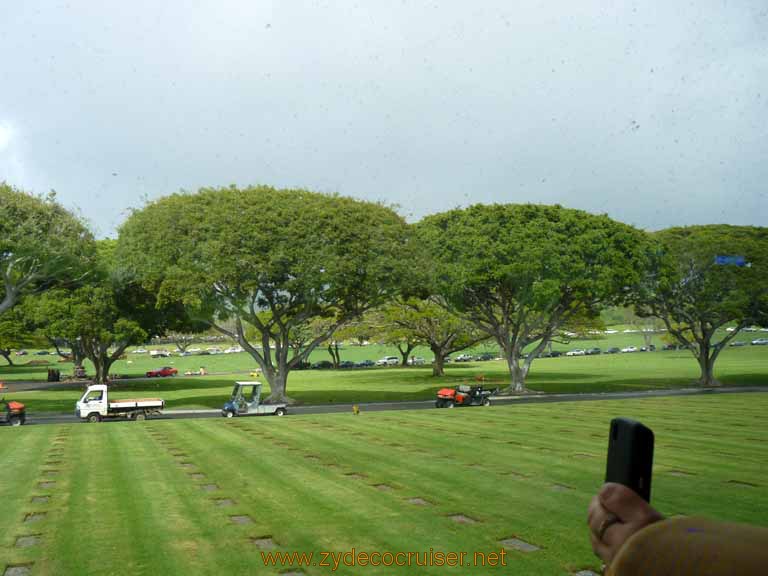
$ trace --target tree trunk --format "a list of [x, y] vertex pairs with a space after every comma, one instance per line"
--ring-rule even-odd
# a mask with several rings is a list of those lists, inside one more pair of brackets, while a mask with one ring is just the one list
[[284, 370], [277, 369], [265, 374], [266, 378], [270, 385], [271, 394], [264, 402], [268, 404], [277, 403], [290, 403], [293, 401], [286, 396], [287, 376], [287, 372]]
[[527, 367], [521, 367], [519, 363], [518, 354], [514, 347], [505, 347], [507, 348], [502, 348], [507, 362], [510, 375], [510, 384], [504, 391], [508, 393], [518, 393], [526, 391], [525, 383], [525, 379], [527, 371]]
[[408, 357], [415, 347], [415, 345], [408, 343], [405, 345], [405, 349], [403, 349], [401, 344], [398, 344], [397, 347], [402, 357], [401, 366], [406, 368]]
[[94, 383], [99, 384], [108, 384], [109, 371], [114, 361], [108, 357], [102, 357], [100, 358], [91, 358], [92, 363], [93, 361], [95, 373], [93, 379]]
[[329, 344], [327, 348], [330, 355], [332, 359], [333, 367], [337, 369], [339, 368], [340, 360], [340, 355], [338, 343], [334, 342]]
[[431, 348], [434, 355], [434, 361], [432, 367], [432, 376], [444, 376], [444, 355], [441, 349]]
[[707, 348], [701, 349], [697, 358], [700, 367], [701, 373], [698, 383], [702, 386], [707, 387], [711, 387], [720, 386], [721, 384], [714, 376], [714, 366], [715, 356], [709, 356]]
[[11, 353], [10, 349], [0, 349], [0, 356], [4, 357], [9, 366], [14, 366], [13, 362], [11, 358]]

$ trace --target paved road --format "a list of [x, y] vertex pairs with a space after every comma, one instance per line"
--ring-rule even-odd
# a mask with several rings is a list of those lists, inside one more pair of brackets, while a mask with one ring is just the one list
[[[708, 394], [753, 393], [768, 393], [768, 386], [760, 387], [737, 387], [706, 389], [693, 388], [685, 389], [621, 392], [569, 394], [532, 394], [517, 396], [497, 396], [492, 398], [492, 404], [514, 405], [519, 404], [586, 401], [700, 395]], [[362, 412], [371, 411], [435, 409], [435, 404], [433, 400], [415, 401], [364, 403], [358, 404]], [[350, 412], [353, 404], [326, 404], [324, 405], [308, 405], [289, 407], [289, 414], [298, 415]], [[166, 410], [163, 415], [152, 419], [216, 418], [221, 417], [220, 410]], [[30, 415], [27, 420], [27, 424], [49, 424], [72, 423], [79, 421], [74, 415], [74, 405], [73, 414], [54, 413]]]

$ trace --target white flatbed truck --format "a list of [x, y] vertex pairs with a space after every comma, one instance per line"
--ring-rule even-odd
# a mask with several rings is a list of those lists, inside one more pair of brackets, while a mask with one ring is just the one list
[[101, 384], [89, 386], [77, 403], [75, 416], [88, 422], [98, 422], [106, 418], [124, 418], [142, 421], [153, 415], [159, 415], [164, 407], [164, 400], [157, 398], [123, 399], [110, 401], [108, 397], [108, 386]]

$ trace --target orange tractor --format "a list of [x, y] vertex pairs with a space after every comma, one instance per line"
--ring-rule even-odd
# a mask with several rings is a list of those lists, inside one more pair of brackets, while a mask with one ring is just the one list
[[12, 426], [19, 426], [24, 424], [26, 420], [25, 405], [19, 402], [13, 401], [6, 401], [4, 397], [0, 401], [0, 407], [4, 407], [0, 413], [0, 424], [8, 424]]
[[437, 393], [436, 408], [452, 408], [456, 406], [489, 406], [491, 402], [490, 397], [498, 390], [488, 390], [481, 386], [460, 385], [454, 388], [446, 388], [440, 389]]

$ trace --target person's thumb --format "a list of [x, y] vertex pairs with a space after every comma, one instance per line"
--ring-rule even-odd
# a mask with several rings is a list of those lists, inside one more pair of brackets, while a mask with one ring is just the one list
[[618, 517], [622, 523], [629, 523], [637, 521], [642, 521], [653, 515], [653, 510], [646, 501], [641, 498], [637, 493], [630, 488], [618, 483], [605, 483], [599, 493], [599, 498], [600, 502], [604, 508]]

